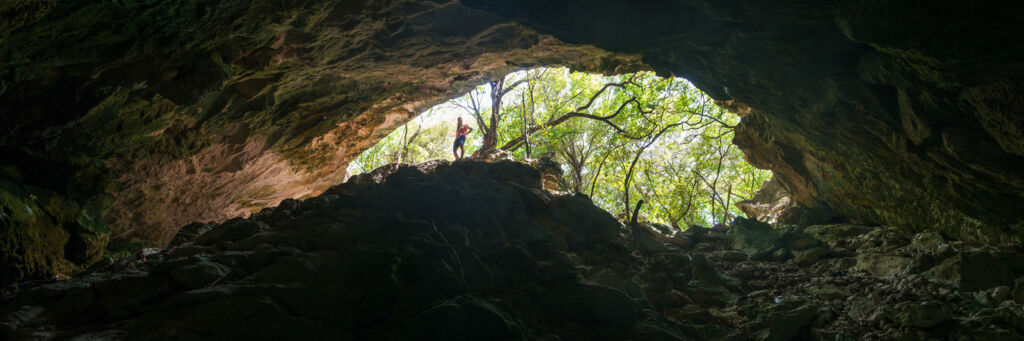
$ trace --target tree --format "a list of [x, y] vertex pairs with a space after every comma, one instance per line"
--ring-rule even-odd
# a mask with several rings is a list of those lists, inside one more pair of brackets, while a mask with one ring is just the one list
[[506, 75], [488, 82], [490, 102], [489, 123], [485, 123], [484, 113], [481, 109], [480, 101], [477, 96], [481, 95], [479, 90], [475, 89], [470, 92], [468, 105], [461, 104], [457, 99], [449, 102], [463, 109], [470, 114], [476, 119], [479, 130], [483, 132], [483, 144], [473, 155], [474, 157], [482, 155], [494, 149], [497, 145], [499, 137], [499, 126], [503, 117], [502, 106], [504, 97], [530, 77], [524, 77], [514, 81], [507, 88], [505, 85], [506, 79], [510, 76]]
[[[547, 155], [562, 163], [566, 173], [564, 190], [588, 194], [596, 204], [610, 211], [619, 212], [624, 219], [641, 217], [682, 229], [692, 225], [711, 225], [728, 220], [741, 212], [731, 204], [749, 197], [770, 174], [746, 164], [741, 152], [731, 144], [733, 129], [740, 118], [714, 105], [709, 98], [683, 79], [659, 77], [649, 72], [611, 76], [576, 73], [561, 68], [518, 71], [481, 86], [441, 106], [470, 114], [475, 120], [482, 137], [473, 136], [482, 146], [477, 152], [500, 148], [519, 158]], [[376, 166], [398, 159], [407, 163], [448, 157], [447, 149], [455, 134], [448, 124], [455, 117], [449, 117], [439, 126], [424, 126], [421, 120], [400, 129], [363, 154], [357, 161]], [[630, 205], [640, 200], [646, 202], [635, 215]], [[435, 117], [446, 110], [433, 109], [420, 117]]]

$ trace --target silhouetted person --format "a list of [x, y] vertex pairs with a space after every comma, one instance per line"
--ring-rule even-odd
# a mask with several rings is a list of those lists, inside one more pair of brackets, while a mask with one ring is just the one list
[[[468, 124], [463, 124], [462, 118], [460, 116], [457, 122], [456, 139], [453, 146], [453, 153], [456, 159], [463, 157], [465, 153], [464, 149], [464, 145], [468, 134], [473, 130]], [[460, 156], [458, 152], [461, 149], [462, 155]]]

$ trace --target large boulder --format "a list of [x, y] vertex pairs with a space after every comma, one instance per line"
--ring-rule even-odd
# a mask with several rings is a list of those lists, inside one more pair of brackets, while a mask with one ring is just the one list
[[862, 253], [857, 256], [856, 269], [866, 271], [875, 276], [881, 278], [890, 278], [907, 274], [911, 270], [913, 263], [912, 258], [880, 253]]
[[551, 201], [551, 219], [567, 228], [569, 241], [574, 248], [587, 249], [598, 243], [605, 242], [617, 242], [621, 241], [619, 236], [622, 231], [622, 224], [609, 213], [595, 206], [587, 196], [578, 193], [571, 196], [560, 196]]
[[832, 224], [830, 225], [815, 225], [806, 227], [803, 231], [808, 234], [828, 244], [834, 245], [847, 242], [853, 238], [868, 232], [876, 228], [865, 226], [846, 224]]
[[1024, 275], [1024, 254], [1007, 250], [988, 248], [971, 248], [946, 259], [939, 264], [925, 271], [923, 275], [929, 278], [949, 284], [966, 291], [985, 290], [1008, 283], [1014, 279]]
[[737, 217], [729, 226], [725, 236], [729, 241], [732, 248], [745, 252], [753, 259], [765, 259], [771, 257], [776, 253], [786, 255], [781, 257], [775, 256], [779, 260], [784, 260], [791, 256], [789, 252], [808, 249], [819, 244], [820, 242], [797, 228], [792, 226], [782, 226], [775, 228], [765, 223], [756, 220]]

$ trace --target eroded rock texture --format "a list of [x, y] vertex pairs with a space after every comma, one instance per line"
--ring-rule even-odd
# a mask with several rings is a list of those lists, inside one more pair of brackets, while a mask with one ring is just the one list
[[[63, 251], [87, 226], [74, 224], [74, 209], [65, 217], [28, 195], [42, 191], [71, 207], [94, 207], [90, 220], [101, 214], [115, 239], [138, 238], [154, 246], [164, 246], [181, 226], [194, 221], [219, 221], [253, 212], [286, 199], [312, 196], [343, 180], [348, 161], [424, 109], [456, 95], [492, 77], [527, 66], [561, 64], [585, 71], [624, 72], [642, 68], [637, 57], [611, 54], [590, 46], [568, 45], [497, 16], [452, 2], [416, 1], [275, 1], [241, 1], [79, 2], [14, 3], [0, 7], [0, 13], [21, 19], [0, 27], [5, 37], [0, 44], [0, 144], [4, 161], [0, 170], [0, 195], [5, 210], [1, 220], [4, 259], [0, 280], [68, 274], [95, 259], [69, 263], [75, 255]], [[100, 250], [108, 236], [105, 226], [96, 233]]]
[[[45, 212], [24, 209], [25, 193], [51, 191], [73, 208], [89, 207], [103, 215], [115, 238], [140, 238], [158, 246], [168, 242], [178, 227], [192, 221], [224, 220], [289, 198], [313, 196], [341, 179], [346, 162], [421, 109], [510, 70], [537, 65], [561, 64], [588, 71], [621, 72], [650, 67], [666, 75], [683, 75], [731, 109], [745, 115], [735, 140], [755, 165], [771, 168], [796, 202], [820, 216], [851, 217], [861, 221], [939, 231], [959, 239], [1020, 243], [1024, 202], [1024, 122], [1019, 114], [1024, 37], [1020, 35], [1024, 3], [890, 3], [878, 1], [520, 1], [468, 0], [460, 2], [410, 1], [176, 1], [150, 2], [14, 1], [0, 9], [11, 21], [1, 26], [0, 63], [0, 136], [5, 160], [30, 160], [3, 164], [0, 176], [19, 188], [4, 186], [4, 250], [49, 250], [45, 257], [5, 256], [4, 279], [53, 274], [67, 242], [95, 234], [100, 245], [105, 233]], [[14, 231], [28, 229], [45, 238], [24, 238]]]
[[681, 234], [666, 226], [643, 223], [625, 226], [582, 195], [553, 195], [543, 190], [539, 171], [507, 160], [495, 163], [447, 162], [400, 167], [379, 184], [368, 175], [330, 189], [323, 195], [305, 200], [289, 200], [246, 219], [238, 218], [217, 225], [193, 224], [185, 227], [166, 250], [96, 267], [100, 270], [68, 280], [36, 285], [0, 302], [0, 336], [12, 339], [170, 339], [511, 340], [813, 340], [1020, 339], [1024, 330], [1024, 255], [1019, 250], [987, 247], [948, 241], [935, 232], [914, 234], [898, 228], [833, 225], [773, 228], [753, 220], [737, 219], [728, 228], [710, 229], [695, 227]]

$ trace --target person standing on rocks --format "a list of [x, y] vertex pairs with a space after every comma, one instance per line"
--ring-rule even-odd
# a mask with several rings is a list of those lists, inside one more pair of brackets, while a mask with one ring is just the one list
[[[467, 124], [463, 124], [463, 121], [461, 117], [459, 117], [457, 122], [456, 139], [453, 145], [453, 153], [456, 159], [463, 157], [465, 153], [464, 146], [467, 136], [473, 129]], [[462, 155], [460, 156], [458, 152], [461, 149]]]

